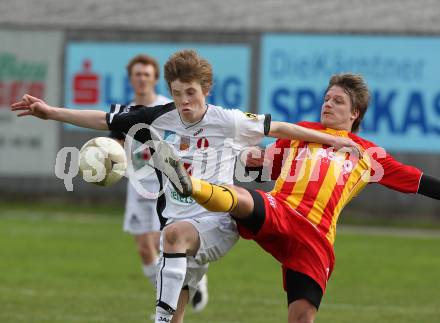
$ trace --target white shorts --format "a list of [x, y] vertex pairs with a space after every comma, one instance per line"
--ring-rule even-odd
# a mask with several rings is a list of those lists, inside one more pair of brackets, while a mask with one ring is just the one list
[[[238, 241], [239, 237], [235, 221], [227, 214], [208, 212], [199, 217], [177, 220], [171, 220], [166, 224], [182, 221], [189, 222], [195, 227], [199, 234], [200, 240], [200, 247], [195, 257], [187, 256], [187, 270], [183, 286], [189, 286], [190, 301], [193, 297], [198, 283], [207, 271], [209, 263], [219, 259], [227, 253], [234, 245]], [[160, 249], [163, 250], [162, 239], [161, 235]]]
[[132, 185], [128, 182], [127, 188], [127, 192], [125, 212], [124, 219], [123, 230], [134, 235], [138, 235], [150, 232], [156, 232], [160, 231], [160, 223], [156, 208], [157, 200], [144, 198], [136, 192]]

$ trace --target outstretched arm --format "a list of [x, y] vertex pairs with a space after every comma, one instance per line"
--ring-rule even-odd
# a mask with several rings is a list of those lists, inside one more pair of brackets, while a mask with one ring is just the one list
[[106, 120], [106, 112], [95, 110], [76, 110], [56, 107], [48, 105], [41, 99], [25, 94], [21, 101], [12, 104], [11, 109], [13, 111], [20, 111], [17, 115], [18, 117], [27, 116], [32, 116], [46, 120], [52, 120], [69, 123], [81, 127], [99, 130], [109, 130]]
[[270, 130], [268, 134], [269, 137], [273, 137], [281, 139], [299, 140], [324, 144], [331, 146], [338, 150], [342, 148], [348, 147], [352, 147], [358, 149], [358, 145], [352, 140], [350, 138], [333, 136], [316, 130], [306, 128], [298, 125], [285, 122], [280, 122], [272, 121], [270, 125]]
[[415, 193], [424, 195], [431, 198], [440, 200], [440, 179], [425, 174], [419, 169], [413, 166], [404, 164], [396, 160], [382, 148], [377, 149], [378, 147], [373, 146], [367, 149], [367, 153], [372, 159], [372, 176], [369, 182], [376, 182], [389, 188], [398, 191], [406, 193]]

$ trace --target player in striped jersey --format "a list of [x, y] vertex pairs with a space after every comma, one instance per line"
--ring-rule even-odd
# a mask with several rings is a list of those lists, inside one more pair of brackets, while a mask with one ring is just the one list
[[[237, 221], [240, 235], [247, 239], [253, 239], [265, 250], [274, 256], [282, 265], [284, 289], [287, 293], [288, 305], [288, 322], [313, 322], [317, 312], [329, 278], [334, 268], [334, 245], [337, 220], [344, 206], [368, 184], [376, 182], [395, 190], [407, 193], [418, 193], [440, 200], [440, 181], [423, 173], [419, 169], [399, 162], [373, 143], [365, 140], [355, 134], [358, 130], [369, 103], [370, 96], [367, 86], [361, 76], [352, 74], [342, 74], [331, 77], [322, 107], [320, 123], [302, 122], [302, 126], [333, 135], [350, 138], [360, 145], [363, 154], [335, 151], [328, 146], [300, 140], [278, 140], [274, 146], [266, 152], [266, 159], [273, 159], [271, 179], [277, 179], [273, 190], [269, 193], [257, 190], [248, 190], [237, 186], [217, 185], [189, 176], [178, 167], [173, 170], [181, 177], [180, 182], [186, 183], [186, 190], [180, 194], [191, 196], [209, 211], [228, 212]], [[263, 162], [262, 158], [253, 158], [253, 165]], [[176, 161], [176, 156], [167, 155]]]

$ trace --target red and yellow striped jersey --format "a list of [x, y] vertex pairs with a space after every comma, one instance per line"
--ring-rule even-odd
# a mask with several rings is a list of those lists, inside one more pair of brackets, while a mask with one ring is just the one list
[[339, 136], [348, 136], [362, 147], [364, 151], [363, 156], [353, 153], [336, 152], [330, 147], [319, 144], [293, 140], [293, 141], [283, 139], [276, 142], [272, 170], [272, 178], [277, 180], [271, 194], [286, 203], [294, 210], [309, 220], [327, 239], [333, 246], [335, 239], [337, 220], [342, 210], [352, 198], [360, 193], [368, 183], [376, 182], [396, 190], [409, 193], [417, 193], [422, 172], [417, 168], [399, 163], [381, 148], [351, 133], [325, 128], [319, 123], [303, 122], [299, 125]]

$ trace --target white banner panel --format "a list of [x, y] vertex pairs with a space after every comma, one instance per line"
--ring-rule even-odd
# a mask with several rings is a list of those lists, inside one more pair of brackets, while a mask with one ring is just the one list
[[59, 105], [60, 92], [60, 71], [62, 52], [62, 33], [49, 31], [42, 32], [26, 31], [0, 31], [0, 167], [0, 176], [37, 176], [53, 174], [56, 155], [56, 151], [58, 147], [59, 125], [52, 121], [44, 121], [31, 117], [18, 118], [10, 110], [10, 104], [18, 100], [26, 93], [42, 98], [52, 105]]

